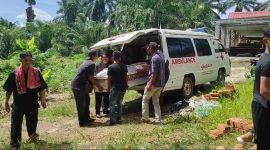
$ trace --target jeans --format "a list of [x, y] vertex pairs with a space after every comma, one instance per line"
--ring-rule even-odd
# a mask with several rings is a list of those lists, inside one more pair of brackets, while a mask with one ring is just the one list
[[89, 93], [84, 90], [80, 90], [72, 89], [73, 93], [75, 98], [77, 111], [78, 113], [78, 117], [79, 125], [81, 126], [85, 123], [89, 122], [90, 120], [90, 110], [89, 112], [90, 98]]
[[11, 124], [11, 138], [10, 145], [11, 149], [19, 149], [20, 147], [22, 131], [22, 127], [23, 117], [25, 114], [26, 122], [26, 126], [29, 138], [33, 133], [36, 133], [36, 131], [38, 120], [38, 108], [32, 108], [24, 109], [16, 108], [16, 106], [14, 106], [12, 107]]
[[142, 101], [142, 119], [145, 120], [149, 120], [149, 101], [152, 96], [152, 101], [154, 106], [155, 114], [155, 120], [158, 122], [162, 121], [161, 120], [161, 113], [159, 101], [159, 98], [162, 91], [162, 88], [155, 88], [155, 87], [150, 90], [152, 91], [147, 91], [147, 88], [145, 88], [145, 89]]
[[119, 90], [115, 88], [112, 88], [110, 91], [109, 99], [110, 105], [110, 120], [112, 123], [116, 123], [120, 121], [122, 116], [122, 103], [124, 96], [125, 92]]
[[96, 92], [95, 95], [96, 102], [95, 104], [96, 114], [99, 114], [100, 116], [100, 111], [102, 103], [102, 100], [104, 105], [103, 110], [103, 114], [108, 114], [109, 112], [108, 113], [109, 105], [109, 94], [105, 92]]

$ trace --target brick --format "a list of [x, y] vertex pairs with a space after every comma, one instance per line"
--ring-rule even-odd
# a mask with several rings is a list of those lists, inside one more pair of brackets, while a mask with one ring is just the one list
[[233, 84], [226, 84], [225, 87], [226, 90], [229, 90], [233, 92], [234, 90], [235, 92], [235, 88]]
[[209, 137], [215, 140], [219, 137], [217, 135], [209, 134]]
[[218, 146], [214, 149], [219, 150], [224, 150], [226, 149], [222, 146]]
[[229, 133], [231, 130], [230, 126], [229, 126], [225, 124], [219, 124], [217, 128], [219, 130], [223, 132], [224, 133]]
[[210, 96], [213, 97], [220, 97], [219, 93], [210, 93]]
[[212, 97], [211, 95], [210, 100], [213, 100], [218, 101], [219, 99], [219, 97]]

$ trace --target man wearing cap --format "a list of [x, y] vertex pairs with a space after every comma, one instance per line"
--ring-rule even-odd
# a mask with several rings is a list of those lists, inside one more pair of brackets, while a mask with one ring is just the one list
[[255, 133], [255, 144], [256, 142], [258, 150], [270, 149], [270, 143], [269, 145], [270, 139], [270, 56], [269, 52], [270, 44], [270, 31], [266, 31], [264, 34], [263, 42], [265, 45], [265, 51], [261, 56], [259, 60], [256, 65], [255, 77], [254, 88], [254, 98], [252, 104], [252, 109], [253, 121]]
[[163, 88], [165, 85], [165, 62], [164, 57], [162, 53], [158, 51], [159, 46], [158, 44], [154, 42], [150, 42], [147, 47], [147, 52], [151, 57], [149, 72], [149, 78], [147, 84], [145, 88], [143, 97], [142, 102], [142, 121], [145, 122], [149, 122], [149, 101], [152, 96], [152, 101], [154, 106], [155, 114], [155, 123], [161, 123], [161, 113], [159, 101], [159, 98]]
[[88, 57], [86, 61], [81, 64], [76, 74], [71, 83], [71, 87], [75, 98], [78, 115], [79, 126], [82, 127], [90, 126], [93, 121], [94, 123], [94, 119], [90, 118], [90, 110], [89, 112], [90, 98], [89, 93], [92, 89], [94, 85], [98, 87], [100, 91], [104, 90], [102, 88], [94, 79], [95, 65], [94, 60], [96, 60], [97, 56], [97, 51], [92, 51], [88, 53]]

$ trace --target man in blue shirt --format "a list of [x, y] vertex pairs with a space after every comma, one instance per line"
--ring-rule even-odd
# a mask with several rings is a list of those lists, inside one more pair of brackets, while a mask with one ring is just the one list
[[162, 53], [158, 51], [159, 46], [158, 44], [154, 42], [150, 42], [147, 47], [147, 53], [152, 56], [151, 57], [149, 72], [149, 79], [145, 88], [142, 103], [142, 121], [145, 122], [149, 122], [149, 101], [152, 96], [152, 101], [154, 106], [155, 114], [155, 123], [161, 123], [161, 113], [159, 101], [159, 98], [163, 88], [164, 87], [166, 82], [165, 79], [165, 62], [164, 57]]

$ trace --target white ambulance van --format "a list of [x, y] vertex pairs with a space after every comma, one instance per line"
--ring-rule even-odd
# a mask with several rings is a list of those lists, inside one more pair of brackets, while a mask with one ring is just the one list
[[[91, 48], [91, 50], [105, 49], [109, 47], [113, 49], [117, 49], [121, 51], [123, 55], [123, 62], [128, 65], [145, 62], [150, 59], [146, 54], [145, 45], [151, 42], [157, 42], [160, 46], [160, 51], [162, 51], [166, 59], [169, 63], [170, 77], [164, 89], [164, 92], [168, 91], [181, 90], [183, 97], [187, 98], [192, 96], [194, 90], [194, 86], [210, 82], [216, 81], [220, 83], [225, 83], [225, 77], [230, 75], [230, 63], [229, 56], [220, 42], [213, 36], [207, 33], [187, 31], [164, 29], [147, 29], [123, 34], [105, 39], [95, 44]], [[145, 85], [135, 85], [129, 88], [142, 91]], [[141, 78], [147, 82], [147, 77], [142, 78], [141, 74], [136, 77], [136, 73], [132, 75], [132, 79]]]

